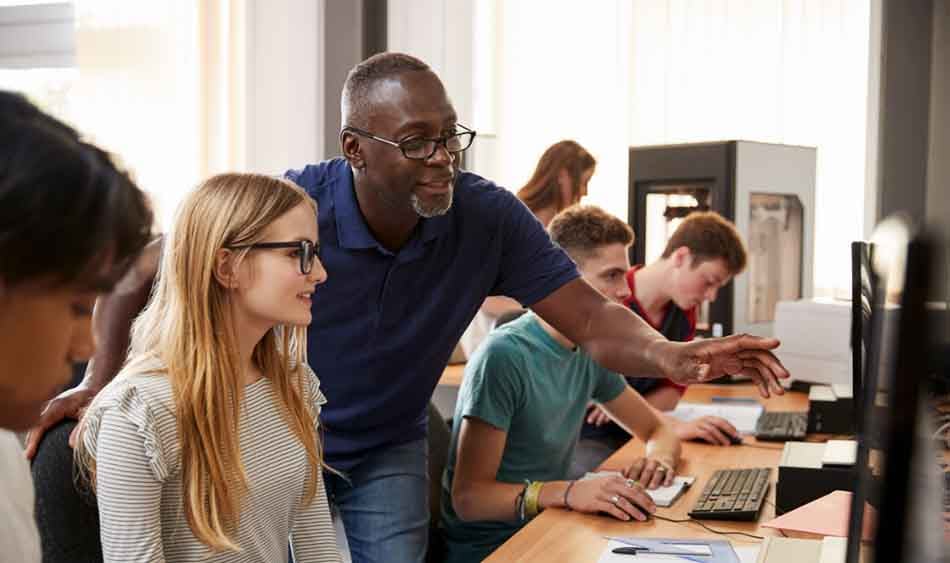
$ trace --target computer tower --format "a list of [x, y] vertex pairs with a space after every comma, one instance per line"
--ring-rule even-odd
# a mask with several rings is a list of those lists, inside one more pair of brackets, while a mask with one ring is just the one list
[[654, 146], [634, 146], [629, 149], [629, 199], [628, 220], [637, 237], [631, 251], [631, 261], [636, 264], [652, 262], [660, 256], [668, 238], [683, 217], [694, 210], [713, 210], [734, 222], [749, 251], [747, 269], [720, 291], [716, 300], [700, 312], [697, 332], [702, 335], [723, 335], [740, 332], [766, 336], [772, 335], [775, 305], [778, 301], [811, 297], [813, 293], [813, 276], [816, 148], [734, 140], [730, 141]]

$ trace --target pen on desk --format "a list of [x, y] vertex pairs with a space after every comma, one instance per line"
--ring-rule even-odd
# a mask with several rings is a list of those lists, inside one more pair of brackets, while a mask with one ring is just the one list
[[608, 540], [615, 541], [625, 545], [622, 547], [614, 548], [611, 552], [616, 554], [637, 555], [641, 554], [662, 555], [667, 555], [674, 556], [681, 559], [697, 563], [704, 563], [709, 560], [703, 559], [709, 555], [703, 554], [684, 553], [682, 550], [675, 550], [671, 549], [667, 550], [662, 549], [658, 550], [645, 546], [626, 538], [613, 536], [602, 536]]
[[666, 555], [694, 563], [704, 563], [703, 559], [698, 559], [693, 556], [685, 556], [679, 553], [675, 553], [649, 550], [650, 549], [641, 549], [631, 546], [624, 546], [622, 547], [614, 548], [610, 553], [622, 555], [631, 555], [635, 556], [643, 554], [644, 555]]

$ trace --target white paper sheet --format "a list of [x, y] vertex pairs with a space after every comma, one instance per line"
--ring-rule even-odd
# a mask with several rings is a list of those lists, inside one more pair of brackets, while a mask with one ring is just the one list
[[763, 411], [762, 404], [718, 404], [680, 403], [676, 409], [667, 413], [681, 421], [689, 421], [706, 416], [716, 416], [728, 420], [741, 434], [754, 434], [757, 420]]

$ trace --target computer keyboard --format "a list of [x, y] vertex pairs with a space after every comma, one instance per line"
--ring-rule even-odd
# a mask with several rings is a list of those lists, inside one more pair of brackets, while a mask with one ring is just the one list
[[775, 441], [800, 440], [805, 438], [807, 431], [808, 415], [804, 412], [763, 412], [759, 417], [756, 424], [756, 439], [761, 440]]
[[756, 520], [769, 488], [770, 468], [749, 468], [745, 469], [725, 469], [715, 471], [706, 485], [689, 514], [691, 518], [702, 519], [740, 520], [752, 521]]

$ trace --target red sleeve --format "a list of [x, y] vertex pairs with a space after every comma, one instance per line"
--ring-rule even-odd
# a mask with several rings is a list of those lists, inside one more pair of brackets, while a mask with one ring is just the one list
[[668, 379], [662, 379], [658, 388], [672, 388], [678, 391], [681, 397], [685, 392], [687, 386], [680, 385]]

